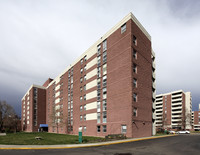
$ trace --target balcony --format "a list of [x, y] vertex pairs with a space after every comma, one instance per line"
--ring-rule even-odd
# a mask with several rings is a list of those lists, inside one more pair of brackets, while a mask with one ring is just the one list
[[177, 102], [179, 103], [172, 103], [172, 106], [176, 106], [181, 105], [182, 107], [182, 102]]
[[172, 93], [172, 98], [178, 97], [182, 97], [182, 93], [174, 95]]
[[182, 98], [178, 98], [176, 99], [172, 99], [172, 105], [173, 103], [174, 102], [179, 102], [177, 101], [182, 102]]
[[155, 82], [152, 82], [152, 86], [155, 90], [156, 88]]
[[178, 109], [182, 110], [182, 106], [178, 106], [176, 107], [172, 107], [172, 110], [177, 110]]
[[162, 120], [155, 120], [156, 124], [158, 122], [162, 122]]
[[177, 110], [179, 111], [172, 111], [172, 115], [175, 114], [179, 113], [182, 114], [182, 110]]
[[172, 123], [172, 126], [181, 126], [181, 124], [179, 123]]
[[156, 111], [155, 109], [156, 113], [162, 112], [164, 110], [162, 109], [156, 109]]
[[156, 99], [156, 95], [155, 91], [153, 92], [152, 93], [152, 98], [155, 99]]
[[178, 118], [182, 117], [182, 115], [172, 115], [173, 118]]
[[156, 105], [156, 108], [162, 108], [164, 106], [162, 105]]
[[156, 119], [162, 119], [162, 116], [158, 115], [156, 115]]
[[[178, 118], [180, 119], [172, 119], [172, 123], [175, 122], [175, 123], [179, 122], [182, 122], [182, 119]], [[179, 124], [180, 124], [181, 123], [179, 123]]]
[[155, 80], [156, 76], [155, 72], [152, 72], [152, 78], [154, 78]]
[[155, 102], [153, 102], [152, 107], [154, 109], [156, 109], [156, 105]]
[[155, 62], [154, 60], [152, 63], [152, 68], [155, 70], [156, 67]]
[[155, 120], [156, 119], [156, 115], [157, 114], [153, 113], [152, 118], [153, 119]]
[[163, 102], [163, 100], [156, 100], [156, 104], [162, 104]]

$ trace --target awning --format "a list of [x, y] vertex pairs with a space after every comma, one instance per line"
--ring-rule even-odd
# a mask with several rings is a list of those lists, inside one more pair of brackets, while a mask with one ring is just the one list
[[48, 127], [48, 124], [40, 124], [40, 127]]

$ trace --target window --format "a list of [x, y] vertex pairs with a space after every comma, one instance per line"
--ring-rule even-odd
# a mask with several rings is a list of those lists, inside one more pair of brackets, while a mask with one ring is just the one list
[[107, 74], [107, 64], [104, 64], [103, 67], [103, 75]]
[[103, 43], [103, 52], [107, 50], [107, 40], [104, 40]]
[[134, 78], [133, 81], [133, 85], [135, 89], [137, 86], [137, 79]]
[[86, 105], [84, 105], [84, 110], [86, 110]]
[[97, 79], [97, 88], [100, 89], [101, 88], [101, 84], [100, 79]]
[[107, 126], [105, 125], [103, 125], [103, 132], [107, 132]]
[[80, 81], [82, 84], [83, 79], [81, 76]]
[[71, 68], [71, 75], [73, 75], [73, 68]]
[[103, 76], [103, 86], [104, 88], [107, 84], [107, 76], [105, 76], [107, 75]]
[[80, 107], [80, 111], [82, 111], [82, 104]]
[[84, 114], [83, 117], [84, 121], [86, 121], [86, 114]]
[[97, 70], [97, 78], [100, 78], [101, 76], [101, 67], [98, 67]]
[[106, 99], [107, 97], [107, 88], [106, 87], [102, 89], [103, 93], [103, 99]]
[[97, 59], [97, 65], [100, 66], [101, 62], [101, 56], [98, 56]]
[[84, 56], [84, 61], [87, 61], [87, 55]]
[[97, 55], [100, 55], [101, 53], [101, 47], [100, 43], [97, 47]]
[[136, 73], [137, 73], [137, 65], [135, 64], [133, 64], [133, 72]]
[[82, 121], [82, 115], [80, 115], [80, 121]]
[[133, 58], [136, 59], [137, 59], [137, 53], [135, 49], [133, 49]]
[[97, 91], [97, 100], [100, 100], [101, 90], [99, 88]]
[[86, 90], [86, 85], [84, 85], [84, 90]]
[[80, 96], [80, 101], [82, 101], [82, 96]]
[[80, 126], [79, 129], [80, 132], [82, 132], [82, 126]]
[[103, 112], [103, 123], [107, 123], [107, 112]]
[[101, 129], [100, 126], [97, 126], [97, 132], [100, 132]]
[[126, 133], [127, 131], [127, 126], [126, 125], [122, 125], [121, 128], [122, 133]]
[[136, 45], [137, 45], [137, 39], [133, 34], [133, 44]]
[[71, 83], [73, 83], [73, 76], [71, 76]]
[[107, 54], [106, 50], [103, 54], [103, 62], [104, 64], [107, 60]]
[[86, 81], [86, 75], [84, 75], [84, 81]]
[[86, 132], [86, 126], [84, 126], [83, 129], [84, 132]]
[[86, 100], [86, 95], [84, 95], [84, 100]]
[[133, 99], [136, 103], [137, 101], [137, 94], [135, 92], [133, 95]]
[[83, 68], [81, 68], [80, 71], [81, 74], [83, 72]]
[[101, 106], [99, 100], [97, 103], [97, 112], [98, 112], [102, 111], [100, 110]]
[[81, 59], [81, 64], [83, 64], [83, 59]]
[[133, 112], [133, 116], [135, 116], [136, 118], [137, 114], [137, 108], [134, 107]]
[[82, 92], [82, 87], [80, 87], [80, 92]]
[[107, 100], [103, 100], [103, 111], [106, 111], [107, 109]]
[[97, 123], [100, 123], [101, 121], [100, 113], [97, 113]]
[[125, 32], [126, 30], [126, 23], [122, 25], [121, 28], [121, 34]]
[[86, 64], [84, 67], [84, 71], [86, 71]]

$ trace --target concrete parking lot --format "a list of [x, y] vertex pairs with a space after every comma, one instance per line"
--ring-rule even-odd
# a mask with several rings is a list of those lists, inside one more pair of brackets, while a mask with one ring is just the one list
[[195, 155], [199, 154], [200, 150], [200, 135], [196, 135], [190, 134], [192, 135], [181, 135], [170, 137], [169, 137], [154, 139], [139, 141], [132, 142], [119, 144], [102, 146], [94, 147], [79, 148], [69, 149], [59, 149], [31, 150], [0, 150], [0, 154], [3, 155], [23, 155], [27, 154], [32, 155], [69, 155], [67, 154], [74, 155], [84, 154], [91, 155], [148, 155], [181, 155]]

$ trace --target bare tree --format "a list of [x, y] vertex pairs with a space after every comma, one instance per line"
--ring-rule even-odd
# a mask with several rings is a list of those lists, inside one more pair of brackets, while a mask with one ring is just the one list
[[186, 112], [182, 114], [185, 116], [182, 116], [182, 129], [184, 129], [184, 130], [188, 128], [191, 128], [192, 124], [192, 116], [191, 111], [190, 113], [188, 109], [187, 109], [184, 111]]
[[65, 124], [66, 126], [67, 119], [68, 118], [63, 115], [63, 109], [60, 108], [56, 110], [55, 106], [52, 106], [52, 110], [50, 116], [51, 119], [50, 120], [48, 123], [50, 124], [50, 126], [54, 128], [54, 127], [56, 128], [56, 132], [59, 133], [59, 128], [64, 126]]
[[0, 132], [1, 132], [5, 129], [12, 130], [16, 131], [19, 123], [19, 117], [17, 116], [13, 107], [5, 102], [6, 101], [0, 101]]
[[162, 127], [164, 130], [167, 126], [167, 114], [165, 113], [163, 113], [162, 122]]

